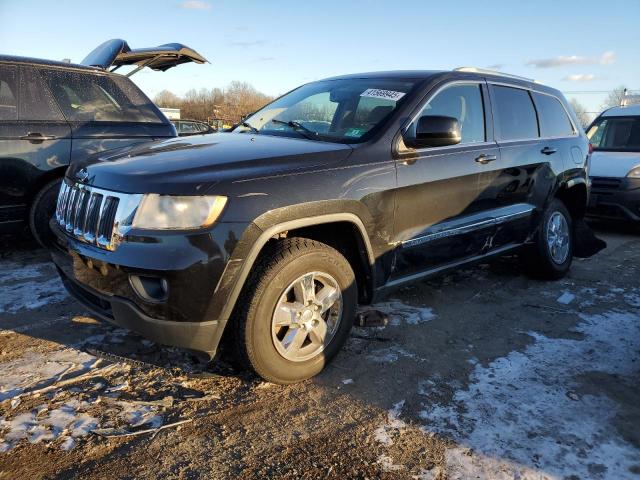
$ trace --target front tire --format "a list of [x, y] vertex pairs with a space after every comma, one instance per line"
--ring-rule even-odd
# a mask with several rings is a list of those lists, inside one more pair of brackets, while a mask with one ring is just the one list
[[50, 228], [49, 223], [55, 212], [58, 195], [62, 180], [57, 179], [48, 183], [37, 193], [32, 202], [29, 214], [29, 222], [30, 230], [34, 238], [41, 246], [46, 248], [52, 244], [54, 240], [54, 235]]
[[233, 322], [236, 353], [241, 363], [268, 381], [281, 384], [295, 383], [314, 376], [323, 370], [340, 349], [348, 337], [355, 315], [357, 300], [357, 290], [355, 276], [349, 263], [339, 252], [325, 244], [304, 238], [291, 238], [280, 241], [261, 258], [251, 274], [240, 298]]
[[532, 275], [537, 278], [551, 280], [561, 279], [569, 272], [572, 262], [574, 241], [572, 219], [569, 212], [563, 202], [555, 198], [544, 211], [540, 227], [535, 237], [534, 244], [529, 247], [525, 254], [525, 260]]

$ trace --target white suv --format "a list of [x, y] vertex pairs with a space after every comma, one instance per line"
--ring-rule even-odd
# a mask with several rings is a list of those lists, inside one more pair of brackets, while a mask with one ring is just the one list
[[590, 170], [591, 192], [588, 215], [592, 217], [640, 222], [640, 105], [631, 105], [611, 108], [603, 112], [588, 129], [587, 134], [593, 147]]

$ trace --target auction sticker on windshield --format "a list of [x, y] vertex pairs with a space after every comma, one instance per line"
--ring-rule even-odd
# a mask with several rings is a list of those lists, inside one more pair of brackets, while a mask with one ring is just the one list
[[393, 101], [397, 101], [401, 99], [406, 93], [402, 92], [388, 90], [369, 88], [359, 95], [362, 97], [378, 98], [385, 99]]

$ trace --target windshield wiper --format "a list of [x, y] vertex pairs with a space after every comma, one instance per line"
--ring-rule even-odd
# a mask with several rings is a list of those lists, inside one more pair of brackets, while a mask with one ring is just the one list
[[259, 131], [257, 128], [245, 121], [243, 121], [239, 123], [239, 125], [250, 129], [253, 133], [259, 133]]
[[285, 121], [277, 119], [271, 119], [271, 122], [279, 124], [287, 125], [300, 133], [306, 138], [311, 139], [318, 139], [318, 133], [308, 128], [296, 121]]

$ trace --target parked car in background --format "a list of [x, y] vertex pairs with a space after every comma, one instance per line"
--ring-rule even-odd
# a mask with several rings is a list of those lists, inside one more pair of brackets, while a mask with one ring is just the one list
[[593, 150], [590, 166], [591, 191], [588, 215], [595, 218], [640, 222], [640, 105], [631, 105], [610, 108], [597, 117], [587, 131]]
[[194, 135], [215, 133], [216, 131], [212, 126], [205, 122], [195, 120], [183, 119], [177, 120], [171, 120], [172, 124], [175, 126], [178, 136], [187, 136]]
[[51, 237], [49, 222], [55, 210], [56, 199], [64, 172], [71, 162], [85, 159], [94, 153], [156, 139], [169, 138], [176, 136], [174, 127], [138, 87], [128, 77], [111, 72], [124, 65], [146, 66], [153, 69], [163, 70], [188, 61], [202, 63], [205, 59], [189, 48], [179, 44], [172, 44], [149, 49], [131, 50], [123, 40], [111, 40], [99, 46], [80, 64], [74, 64], [4, 55], [0, 56], [0, 232], [16, 231], [28, 225], [34, 237], [44, 246]]
[[68, 171], [58, 200], [52, 256], [68, 291], [100, 317], [136, 331], [160, 343], [184, 347], [214, 355], [223, 336], [242, 362], [270, 382], [291, 383], [316, 375], [334, 357], [349, 335], [358, 303], [369, 303], [397, 286], [509, 252], [521, 251], [532, 272], [542, 278], [559, 279], [568, 272], [581, 237], [573, 232], [586, 210], [588, 141], [561, 92], [526, 79], [475, 69], [448, 71], [386, 72], [344, 76], [305, 84], [262, 108], [229, 132], [156, 142], [131, 149], [128, 153], [73, 165]]

